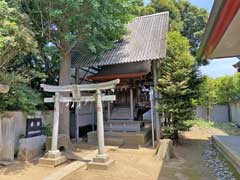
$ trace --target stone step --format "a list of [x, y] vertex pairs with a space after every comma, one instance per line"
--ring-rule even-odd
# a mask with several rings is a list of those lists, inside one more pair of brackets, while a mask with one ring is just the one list
[[[113, 137], [105, 137], [105, 138], [104, 140], [106, 145], [119, 146], [123, 145], [124, 143], [124, 142], [123, 138]], [[91, 135], [93, 136], [88, 137], [88, 143], [93, 144], [97, 144], [97, 136], [95, 135]]]
[[117, 118], [122, 119], [131, 119], [131, 116], [130, 115], [126, 116], [128, 115], [124, 116], [118, 115], [113, 115], [109, 117], [111, 118], [109, 119], [119, 119]]
[[119, 111], [128, 112], [132, 110], [130, 109], [113, 109], [112, 112]]
[[45, 178], [42, 180], [61, 180], [65, 177], [77, 170], [82, 168], [86, 167], [86, 163], [84, 162], [79, 161], [75, 161], [73, 162], [62, 168], [61, 168], [57, 171], [49, 175]]
[[121, 138], [107, 137], [109, 138], [105, 138], [105, 142], [107, 145], [120, 146], [124, 144], [124, 140]]
[[130, 108], [129, 110], [121, 110], [113, 109], [112, 112], [131, 112]]

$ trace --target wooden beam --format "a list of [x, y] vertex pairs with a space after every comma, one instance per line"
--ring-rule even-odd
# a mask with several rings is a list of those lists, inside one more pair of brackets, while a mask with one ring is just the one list
[[160, 121], [160, 117], [157, 109], [159, 105], [158, 100], [159, 102], [159, 95], [156, 89], [157, 89], [158, 79], [158, 75], [157, 70], [158, 72], [157, 65], [157, 61], [153, 61], [152, 63], [153, 73], [154, 89], [154, 98], [155, 112], [154, 110], [155, 116], [155, 123], [156, 135], [156, 139], [158, 143], [160, 140], [160, 132], [161, 126]]
[[107, 117], [108, 121], [110, 121], [111, 113], [111, 105], [109, 101], [108, 104], [108, 110], [107, 114], [108, 114], [107, 116], [108, 118]]
[[88, 67], [88, 69], [80, 68], [78, 68], [84, 71], [94, 75], [97, 74], [97, 73], [90, 71]]
[[[94, 91], [98, 89], [101, 90], [114, 89], [116, 85], [120, 83], [120, 80], [118, 79], [115, 80], [102, 83], [94, 84], [89, 84], [75, 85], [73, 86], [78, 86], [79, 91]], [[72, 92], [73, 88], [72, 85], [60, 86], [56, 86], [41, 84], [41, 87], [45, 90], [43, 91], [50, 92]]]
[[134, 108], [133, 95], [133, 90], [134, 89], [130, 88], [130, 108], [131, 118], [133, 121], [134, 117]]
[[151, 118], [152, 132], [152, 144], [154, 149], [155, 145], [155, 141], [154, 126], [154, 110], [155, 112], [154, 105], [154, 99], [153, 95], [154, 97], [154, 92], [153, 87], [150, 87], [149, 98], [150, 96], [151, 111]]
[[[94, 102], [95, 100], [95, 96], [82, 96], [80, 100], [74, 99], [71, 97], [60, 97], [59, 100], [61, 102]], [[107, 96], [102, 96], [102, 101], [114, 101], [116, 100], [116, 96], [114, 95], [105, 95]], [[49, 97], [51, 98], [44, 98], [44, 102], [47, 103], [53, 103], [55, 99], [54, 97]]]
[[0, 85], [0, 93], [3, 93], [4, 94], [8, 92], [9, 90], [9, 86], [1, 84]]

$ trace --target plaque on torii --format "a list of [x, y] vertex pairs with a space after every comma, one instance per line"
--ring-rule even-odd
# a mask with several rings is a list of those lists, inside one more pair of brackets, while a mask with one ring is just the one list
[[[51, 148], [49, 152], [45, 156], [45, 157], [40, 159], [40, 164], [45, 164], [51, 166], [55, 166], [65, 161], [65, 160], [58, 149], [57, 145], [58, 137], [59, 119], [60, 103], [67, 103], [74, 102], [78, 103], [85, 102], [91, 102], [96, 101], [97, 121], [97, 128], [98, 150], [97, 158], [93, 158], [98, 162], [104, 162], [108, 159], [104, 151], [104, 131], [103, 112], [102, 101], [115, 101], [116, 97], [115, 95], [102, 95], [101, 91], [105, 90], [114, 89], [115, 87], [121, 80], [117, 79], [112, 81], [102, 83], [92, 84], [74, 85], [56, 86], [40, 84], [44, 91], [49, 92], [55, 93], [55, 96], [48, 98], [44, 98], [44, 103], [54, 103], [54, 111], [53, 126], [52, 137]], [[80, 92], [88, 92], [91, 91], [95, 91], [95, 94], [92, 96], [82, 96]], [[72, 97], [65, 97], [60, 94], [66, 92], [72, 93]]]

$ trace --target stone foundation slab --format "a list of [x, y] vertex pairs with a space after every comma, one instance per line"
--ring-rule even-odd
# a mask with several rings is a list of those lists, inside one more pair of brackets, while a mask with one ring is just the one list
[[23, 138], [19, 140], [19, 145], [18, 160], [27, 161], [29, 161], [41, 155], [41, 154], [43, 150], [44, 145], [46, 142], [46, 136], [42, 135], [43, 136], [39, 136], [28, 138]]

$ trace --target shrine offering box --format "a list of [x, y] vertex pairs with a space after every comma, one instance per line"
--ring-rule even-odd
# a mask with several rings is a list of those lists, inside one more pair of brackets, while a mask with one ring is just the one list
[[42, 133], [42, 119], [40, 118], [27, 118], [26, 127], [26, 136], [27, 138], [30, 137], [40, 136]]

